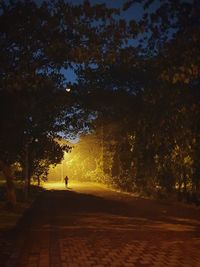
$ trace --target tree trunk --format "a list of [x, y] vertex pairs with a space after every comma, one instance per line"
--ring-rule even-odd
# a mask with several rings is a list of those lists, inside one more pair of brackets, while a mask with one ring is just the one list
[[40, 185], [40, 176], [38, 174], [37, 179], [37, 183], [39, 187]]
[[187, 194], [187, 178], [184, 170], [183, 172], [183, 186], [184, 196], [188, 195]]
[[27, 192], [28, 190], [28, 196], [29, 196], [31, 185], [31, 176], [29, 172], [28, 179], [28, 187]]
[[29, 176], [29, 162], [28, 147], [28, 142], [25, 146], [25, 154], [24, 169], [24, 194], [25, 202], [28, 198], [28, 192]]
[[28, 168], [28, 183], [27, 184], [28, 188], [27, 192], [28, 190], [28, 196], [29, 196], [31, 189], [31, 170], [29, 165]]
[[182, 178], [179, 177], [178, 180], [178, 199], [181, 200], [182, 200], [181, 188], [182, 184]]
[[2, 171], [5, 177], [6, 181], [6, 190], [7, 204], [8, 208], [13, 209], [15, 208], [16, 204], [16, 195], [15, 188], [13, 180], [13, 176], [11, 172], [10, 165], [9, 165], [4, 162], [0, 160], [0, 168]]

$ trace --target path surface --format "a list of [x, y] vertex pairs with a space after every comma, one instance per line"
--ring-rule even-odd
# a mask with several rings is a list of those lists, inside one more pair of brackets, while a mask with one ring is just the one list
[[8, 266], [15, 267], [88, 267], [92, 266], [101, 267], [183, 267], [200, 267], [200, 210], [194, 207], [188, 207], [181, 204], [168, 204], [153, 200], [143, 199], [112, 191], [96, 186], [87, 185], [82, 186], [74, 185], [68, 191], [64, 190], [51, 190], [44, 193], [34, 204], [29, 212], [22, 221], [18, 230], [21, 236], [9, 261]]

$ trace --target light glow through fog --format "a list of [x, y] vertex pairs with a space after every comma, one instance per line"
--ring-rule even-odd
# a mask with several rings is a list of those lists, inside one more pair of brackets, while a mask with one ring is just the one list
[[64, 153], [64, 159], [61, 163], [54, 166], [50, 166], [48, 178], [48, 182], [59, 182], [64, 183], [64, 179], [66, 175], [69, 177], [69, 181], [95, 181], [99, 180], [102, 175], [102, 149], [101, 144], [98, 140], [93, 137], [88, 135], [80, 139], [79, 142], [72, 145], [73, 147], [70, 153]]

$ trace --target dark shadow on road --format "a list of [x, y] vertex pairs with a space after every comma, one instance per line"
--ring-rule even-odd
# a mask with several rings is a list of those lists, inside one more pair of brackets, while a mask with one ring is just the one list
[[47, 229], [50, 227], [69, 228], [70, 230], [83, 228], [101, 230], [129, 230], [134, 231], [141, 230], [162, 231], [174, 233], [181, 233], [185, 234], [193, 232], [196, 237], [200, 231], [200, 217], [199, 210], [181, 206], [170, 203], [163, 204], [158, 202], [158, 201], [133, 197], [131, 201], [124, 202], [120, 200], [113, 200], [89, 194], [85, 194], [68, 190], [59, 191], [53, 190], [43, 193], [37, 200], [29, 211], [25, 215], [19, 223], [18, 228], [22, 230], [31, 227]]

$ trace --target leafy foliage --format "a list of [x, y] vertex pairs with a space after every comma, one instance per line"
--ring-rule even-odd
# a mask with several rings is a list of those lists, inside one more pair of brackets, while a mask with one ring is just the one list
[[[119, 12], [115, 9], [108, 9], [104, 4], [91, 6], [88, 1], [84, 1], [82, 5], [74, 5], [65, 1], [42, 1], [41, 6], [32, 1], [16, 0], [18, 1], [2, 1], [0, 7], [0, 55], [1, 59], [0, 66], [0, 123], [1, 127], [0, 138], [0, 160], [3, 171], [16, 161], [21, 163], [27, 169], [27, 155], [31, 158], [32, 165], [29, 169], [29, 175], [40, 172], [45, 160], [44, 172], [46, 172], [47, 163], [57, 163], [62, 159], [65, 149], [54, 140], [61, 138], [60, 133], [62, 132], [67, 135], [76, 133], [85, 126], [84, 120], [87, 116], [85, 111], [80, 106], [77, 91], [67, 94], [65, 89], [68, 82], [62, 71], [76, 65], [89, 64], [102, 61], [103, 56], [109, 54], [110, 47], [113, 43], [117, 47], [121, 41], [119, 37], [113, 39], [118, 26], [113, 18]], [[14, 180], [10, 174], [10, 181]], [[56, 147], [54, 153], [50, 152]]]
[[[198, 1], [173, 1], [140, 0], [136, 1], [125, 1], [123, 8], [124, 12], [137, 3], [144, 8], [142, 19], [131, 18], [127, 21], [120, 18], [119, 10], [107, 8], [105, 4], [91, 5], [89, 1], [85, 1], [80, 5], [74, 5], [65, 1], [42, 2], [39, 7], [32, 1], [13, 1], [8, 4], [4, 1], [1, 6], [0, 17], [0, 27], [0, 61], [0, 122], [1, 126], [0, 139], [0, 166], [9, 165], [17, 161], [25, 166], [24, 159], [28, 149], [32, 158], [31, 174], [39, 174], [43, 168], [45, 174], [49, 163], [59, 163], [68, 147], [62, 147], [56, 140], [60, 140], [60, 131], [68, 135], [78, 132], [82, 128], [88, 128], [96, 117], [96, 136], [101, 141], [99, 145], [82, 143], [82, 151], [94, 148], [94, 158], [87, 154], [84, 160], [84, 164], [79, 162], [80, 156], [78, 152], [76, 166], [77, 176], [108, 180], [123, 189], [145, 191], [149, 194], [158, 189], [169, 193], [177, 190], [180, 194], [199, 194], [200, 188], [199, 169], [200, 133], [199, 108], [200, 104], [199, 83], [199, 70], [200, 62], [199, 43], [200, 39], [199, 8]], [[69, 67], [74, 68], [78, 78], [77, 84], [72, 85], [72, 91], [67, 95], [65, 89], [68, 82], [62, 71]], [[7, 170], [8, 177], [12, 177]], [[98, 153], [100, 148], [102, 153]]]
[[[81, 71], [80, 84], [88, 88], [94, 101], [94, 107], [98, 110], [105, 128], [109, 126], [109, 121], [115, 122], [115, 127], [110, 132], [106, 131], [102, 139], [111, 144], [114, 138], [116, 145], [110, 149], [108, 145], [104, 146], [104, 163], [113, 162], [106, 171], [111, 171], [109, 174], [119, 187], [129, 190], [138, 189], [150, 194], [157, 190], [168, 192], [177, 191], [185, 196], [199, 194], [199, 139], [200, 135], [199, 118], [200, 95], [199, 90], [199, 40], [199, 4], [195, 1], [163, 1], [159, 3], [155, 1], [143, 1], [138, 1], [144, 8], [144, 15], [139, 24], [143, 32], [138, 47], [123, 47], [115, 53], [115, 61], [111, 64], [101, 65]], [[124, 7], [124, 11], [134, 4], [134, 1], [127, 1]], [[115, 135], [117, 127], [119, 135]]]

